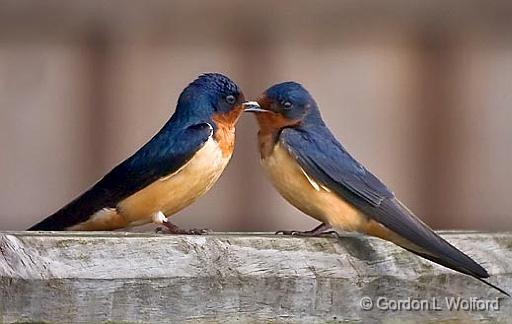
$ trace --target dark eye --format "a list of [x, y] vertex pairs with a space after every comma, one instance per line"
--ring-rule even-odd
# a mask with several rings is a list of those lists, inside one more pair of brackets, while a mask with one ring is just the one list
[[225, 99], [228, 104], [234, 104], [236, 100], [236, 98], [232, 95], [227, 95]]
[[288, 110], [292, 108], [292, 103], [288, 101], [284, 102], [283, 105], [284, 109]]

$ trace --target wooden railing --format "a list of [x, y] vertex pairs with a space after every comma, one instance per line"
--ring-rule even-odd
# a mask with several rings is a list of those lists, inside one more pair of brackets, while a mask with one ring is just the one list
[[[56, 233], [0, 232], [0, 323], [41, 321], [71, 323], [113, 321], [134, 322], [290, 322], [319, 323], [349, 320], [368, 322], [374, 320], [409, 321], [432, 320], [474, 320], [509, 321], [512, 315], [512, 300], [476, 280], [436, 265], [382, 240], [346, 234], [340, 238], [305, 238], [273, 235], [266, 233], [218, 233], [200, 236], [178, 236], [130, 233], [94, 233], [66, 232]], [[444, 232], [444, 237], [486, 267], [491, 275], [489, 281], [512, 292], [512, 233]]]

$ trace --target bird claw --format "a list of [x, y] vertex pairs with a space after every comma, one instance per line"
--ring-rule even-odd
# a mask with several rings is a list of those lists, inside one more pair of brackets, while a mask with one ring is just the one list
[[173, 224], [168, 221], [164, 221], [162, 224], [166, 227], [159, 227], [156, 229], [156, 233], [163, 234], [173, 234], [194, 235], [200, 235], [207, 234], [212, 231], [209, 229], [199, 229], [195, 228], [191, 229], [183, 229], [174, 224]]
[[339, 238], [339, 234], [335, 231], [326, 231], [322, 232], [308, 231], [287, 230], [286, 230], [281, 230], [274, 233], [277, 235], [281, 235], [279, 234], [286, 235], [296, 236], [305, 237], [330, 237], [334, 236], [338, 238]]
[[185, 230], [187, 232], [183, 234], [200, 235], [207, 234], [211, 232], [213, 232], [209, 229], [205, 229], [207, 228], [200, 229], [194, 228], [193, 229]]
[[313, 229], [308, 231], [286, 230], [277, 231], [275, 234], [277, 235], [281, 234], [286, 235], [298, 236], [309, 237], [318, 237], [331, 236], [333, 235], [338, 238], [340, 237], [338, 233], [334, 230], [330, 230], [331, 226], [325, 223], [322, 223]]

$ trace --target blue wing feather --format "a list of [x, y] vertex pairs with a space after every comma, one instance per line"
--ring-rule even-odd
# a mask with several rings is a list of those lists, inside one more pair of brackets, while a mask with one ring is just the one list
[[327, 128], [321, 128], [314, 130], [302, 131], [299, 129], [284, 129], [280, 137], [291, 153], [308, 169], [326, 185], [341, 184], [339, 188], [346, 194], [350, 194], [355, 199], [362, 199], [372, 206], [379, 206], [383, 200], [394, 197], [394, 195], [383, 183], [350, 155], [334, 137]]
[[181, 127], [167, 125], [132, 156], [118, 165], [86, 192], [55, 213], [29, 229], [30, 230], [60, 230], [87, 220], [92, 215], [103, 208], [116, 207], [117, 203], [157, 180], [176, 171], [194, 156], [197, 151], [203, 146], [211, 135], [213, 130], [211, 125], [207, 123], [200, 123]]
[[[428, 258], [445, 266], [461, 272], [482, 278], [488, 277], [486, 270], [462, 252], [457, 249], [434, 232], [399, 201], [395, 197], [393, 193], [376, 177], [352, 157], [346, 151], [326, 127], [316, 127], [312, 129], [289, 128], [282, 131], [279, 139], [307, 173], [319, 182], [359, 209], [365, 214], [415, 245], [429, 252]], [[414, 252], [425, 257], [422, 253]]]

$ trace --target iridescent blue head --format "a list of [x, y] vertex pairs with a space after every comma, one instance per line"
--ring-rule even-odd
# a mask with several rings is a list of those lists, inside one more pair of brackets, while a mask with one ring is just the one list
[[261, 108], [249, 108], [244, 111], [257, 113], [257, 118], [262, 130], [267, 131], [278, 131], [283, 128], [288, 127], [295, 127], [313, 125], [323, 123], [316, 103], [310, 94], [301, 84], [294, 82], [285, 82], [274, 85], [265, 91], [261, 97], [257, 101]]
[[228, 117], [235, 123], [244, 107], [254, 107], [255, 103], [249, 103], [245, 101], [244, 95], [238, 85], [226, 76], [218, 73], [207, 73], [201, 75], [184, 89], [179, 98], [175, 114], [176, 118], [184, 118], [199, 117], [203, 119], [218, 116]]

